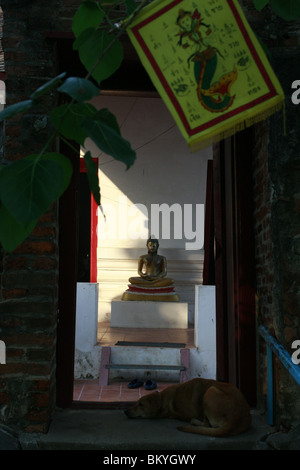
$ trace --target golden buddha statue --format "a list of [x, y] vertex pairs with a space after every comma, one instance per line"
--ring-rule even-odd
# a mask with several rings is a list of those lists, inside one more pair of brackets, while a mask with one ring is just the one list
[[139, 277], [132, 277], [128, 279], [130, 283], [127, 289], [122, 296], [122, 300], [133, 300], [168, 301], [179, 301], [179, 298], [174, 289], [173, 280], [166, 277], [167, 273], [167, 261], [165, 257], [157, 254], [159, 243], [157, 239], [150, 237], [147, 241], [147, 245], [148, 253], [139, 257], [138, 264], [138, 271]]

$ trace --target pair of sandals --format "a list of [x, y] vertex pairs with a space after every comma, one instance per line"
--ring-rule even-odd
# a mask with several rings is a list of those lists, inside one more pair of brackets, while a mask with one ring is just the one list
[[141, 381], [137, 379], [135, 379], [128, 383], [127, 386], [128, 388], [133, 389], [138, 388], [144, 385], [144, 388], [147, 390], [152, 390], [158, 387], [155, 381], [148, 379], [145, 383], [145, 384]]

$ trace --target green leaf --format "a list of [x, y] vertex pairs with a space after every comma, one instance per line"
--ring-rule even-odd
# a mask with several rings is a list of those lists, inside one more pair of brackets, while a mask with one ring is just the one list
[[120, 134], [120, 130], [116, 117], [106, 108], [102, 108], [101, 110], [97, 111], [98, 112], [94, 115], [94, 119], [97, 120], [105, 122], [108, 126], [112, 127], [114, 130]]
[[65, 72], [59, 75], [46, 83], [37, 89], [31, 96], [31, 97], [33, 100], [47, 93], [52, 89], [54, 88], [65, 78], [66, 74]]
[[98, 84], [103, 80], [110, 76], [118, 69], [122, 62], [123, 58], [123, 50], [120, 41], [116, 39], [114, 35], [110, 34], [103, 30], [98, 30], [90, 28], [82, 32], [73, 44], [74, 49], [78, 51], [80, 59], [82, 63]]
[[40, 158], [36, 155], [32, 155], [22, 160], [19, 160], [1, 169], [0, 174], [0, 199], [13, 218], [20, 224], [26, 227], [41, 216], [50, 206], [64, 191], [68, 185], [71, 177], [72, 169], [70, 162], [63, 155], [50, 153]]
[[93, 160], [91, 156], [91, 153], [89, 151], [84, 155], [85, 165], [86, 163], [87, 175], [88, 179], [90, 188], [96, 202], [99, 207], [101, 203], [100, 191], [98, 177], [98, 169], [97, 165]]
[[277, 14], [277, 15], [286, 20], [289, 21], [297, 19], [300, 17], [300, 1], [298, 0], [270, 0], [270, 3]]
[[[72, 173], [73, 172], [72, 165], [69, 159], [63, 155], [59, 153], [54, 152], [50, 152], [46, 154], [41, 158], [51, 160], [57, 162], [61, 167], [63, 171], [62, 192], [68, 187]], [[26, 158], [33, 160], [37, 159], [36, 158], [36, 155], [31, 155]]]
[[116, 159], [123, 162], [127, 167], [127, 169], [134, 163], [136, 156], [135, 152], [132, 149], [129, 142], [122, 137], [116, 130], [103, 121], [86, 118], [82, 123], [82, 126], [88, 135], [101, 150], [107, 154], [111, 155]]
[[0, 242], [5, 251], [11, 252], [22, 242], [29, 236], [36, 224], [37, 220], [32, 221], [27, 227], [19, 223], [15, 220], [7, 209], [0, 203]]
[[87, 117], [93, 117], [96, 111], [92, 105], [88, 103], [80, 103], [78, 104], [65, 104], [58, 107], [53, 110], [51, 114], [51, 118], [52, 122], [62, 135], [68, 139], [73, 140], [79, 143], [79, 144], [83, 144], [87, 136], [86, 131], [82, 128], [81, 124], [83, 120]]
[[93, 2], [95, 1], [85, 0], [81, 5], [75, 14], [73, 18], [72, 29], [76, 37], [81, 33], [88, 28], [96, 28], [101, 22], [104, 16], [103, 11], [99, 5], [100, 4]]
[[136, 1], [134, 0], [125, 0], [126, 10], [128, 16], [134, 12], [137, 7]]
[[0, 121], [2, 121], [12, 117], [17, 114], [24, 112], [32, 108], [34, 103], [33, 104], [33, 100], [29, 99], [31, 100], [27, 100], [16, 103], [7, 107], [2, 111], [0, 113]]
[[69, 77], [58, 89], [57, 91], [68, 94], [72, 98], [78, 101], [78, 102], [82, 102], [87, 101], [91, 99], [95, 96], [99, 95], [99, 90], [93, 83], [86, 79], [77, 77]]
[[73, 50], [79, 50], [84, 44], [93, 34], [95, 32], [95, 28], [87, 28], [74, 40], [73, 45]]
[[269, 2], [269, 0], [253, 0], [255, 8], [259, 11], [261, 11]]

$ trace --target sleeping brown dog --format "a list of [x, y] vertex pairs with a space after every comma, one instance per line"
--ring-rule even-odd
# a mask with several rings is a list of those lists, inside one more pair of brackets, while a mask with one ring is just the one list
[[242, 394], [234, 385], [207, 379], [197, 378], [182, 384], [178, 384], [171, 386], [160, 392], [154, 392], [141, 398], [134, 406], [124, 412], [130, 418], [172, 418], [190, 422], [193, 425], [178, 426], [178, 430], [186, 432], [218, 437], [222, 437], [239, 434], [248, 430], [251, 424], [250, 408], [245, 398]]

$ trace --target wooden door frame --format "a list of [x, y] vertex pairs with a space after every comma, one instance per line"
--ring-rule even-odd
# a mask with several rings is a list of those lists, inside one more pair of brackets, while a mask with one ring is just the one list
[[255, 307], [255, 265], [253, 217], [252, 172], [252, 154], [251, 154], [253, 134], [250, 128], [220, 143], [214, 156], [213, 165], [213, 180], [215, 247], [216, 317], [217, 368], [217, 380], [229, 381], [237, 385], [246, 396], [252, 407], [256, 405], [256, 332]]
[[79, 212], [78, 207], [79, 175], [80, 169], [79, 148], [77, 153], [71, 149], [68, 145], [61, 141], [60, 149], [61, 153], [68, 157], [71, 162], [73, 170], [71, 181], [67, 189], [59, 200], [59, 281], [58, 304], [57, 344], [56, 379], [56, 405], [63, 408], [71, 406], [73, 399], [74, 369], [75, 345], [76, 299], [77, 273], [78, 235]]
[[[91, 209], [90, 214], [91, 218], [90, 227], [90, 283], [97, 283], [97, 214], [98, 206], [91, 191], [90, 200], [90, 207]], [[80, 173], [86, 173], [87, 170], [84, 158], [80, 158]], [[98, 166], [98, 158], [93, 158], [94, 163]]]
[[[79, 213], [79, 176], [80, 172], [86, 172], [86, 167], [83, 159], [79, 159], [80, 149], [78, 145], [78, 154], [62, 141], [60, 147], [60, 151], [71, 160], [73, 171], [72, 178], [68, 188], [60, 199], [59, 204], [59, 289], [57, 343], [57, 405], [61, 407], [70, 407], [73, 401], [74, 368], [76, 313], [77, 272], [78, 256], [78, 235]], [[97, 272], [97, 235], [96, 231], [97, 219], [97, 205], [91, 192], [91, 213], [90, 282], [96, 282]], [[98, 163], [98, 159], [93, 159], [95, 163]], [[76, 147], [76, 143], [73, 143], [73, 147]]]

